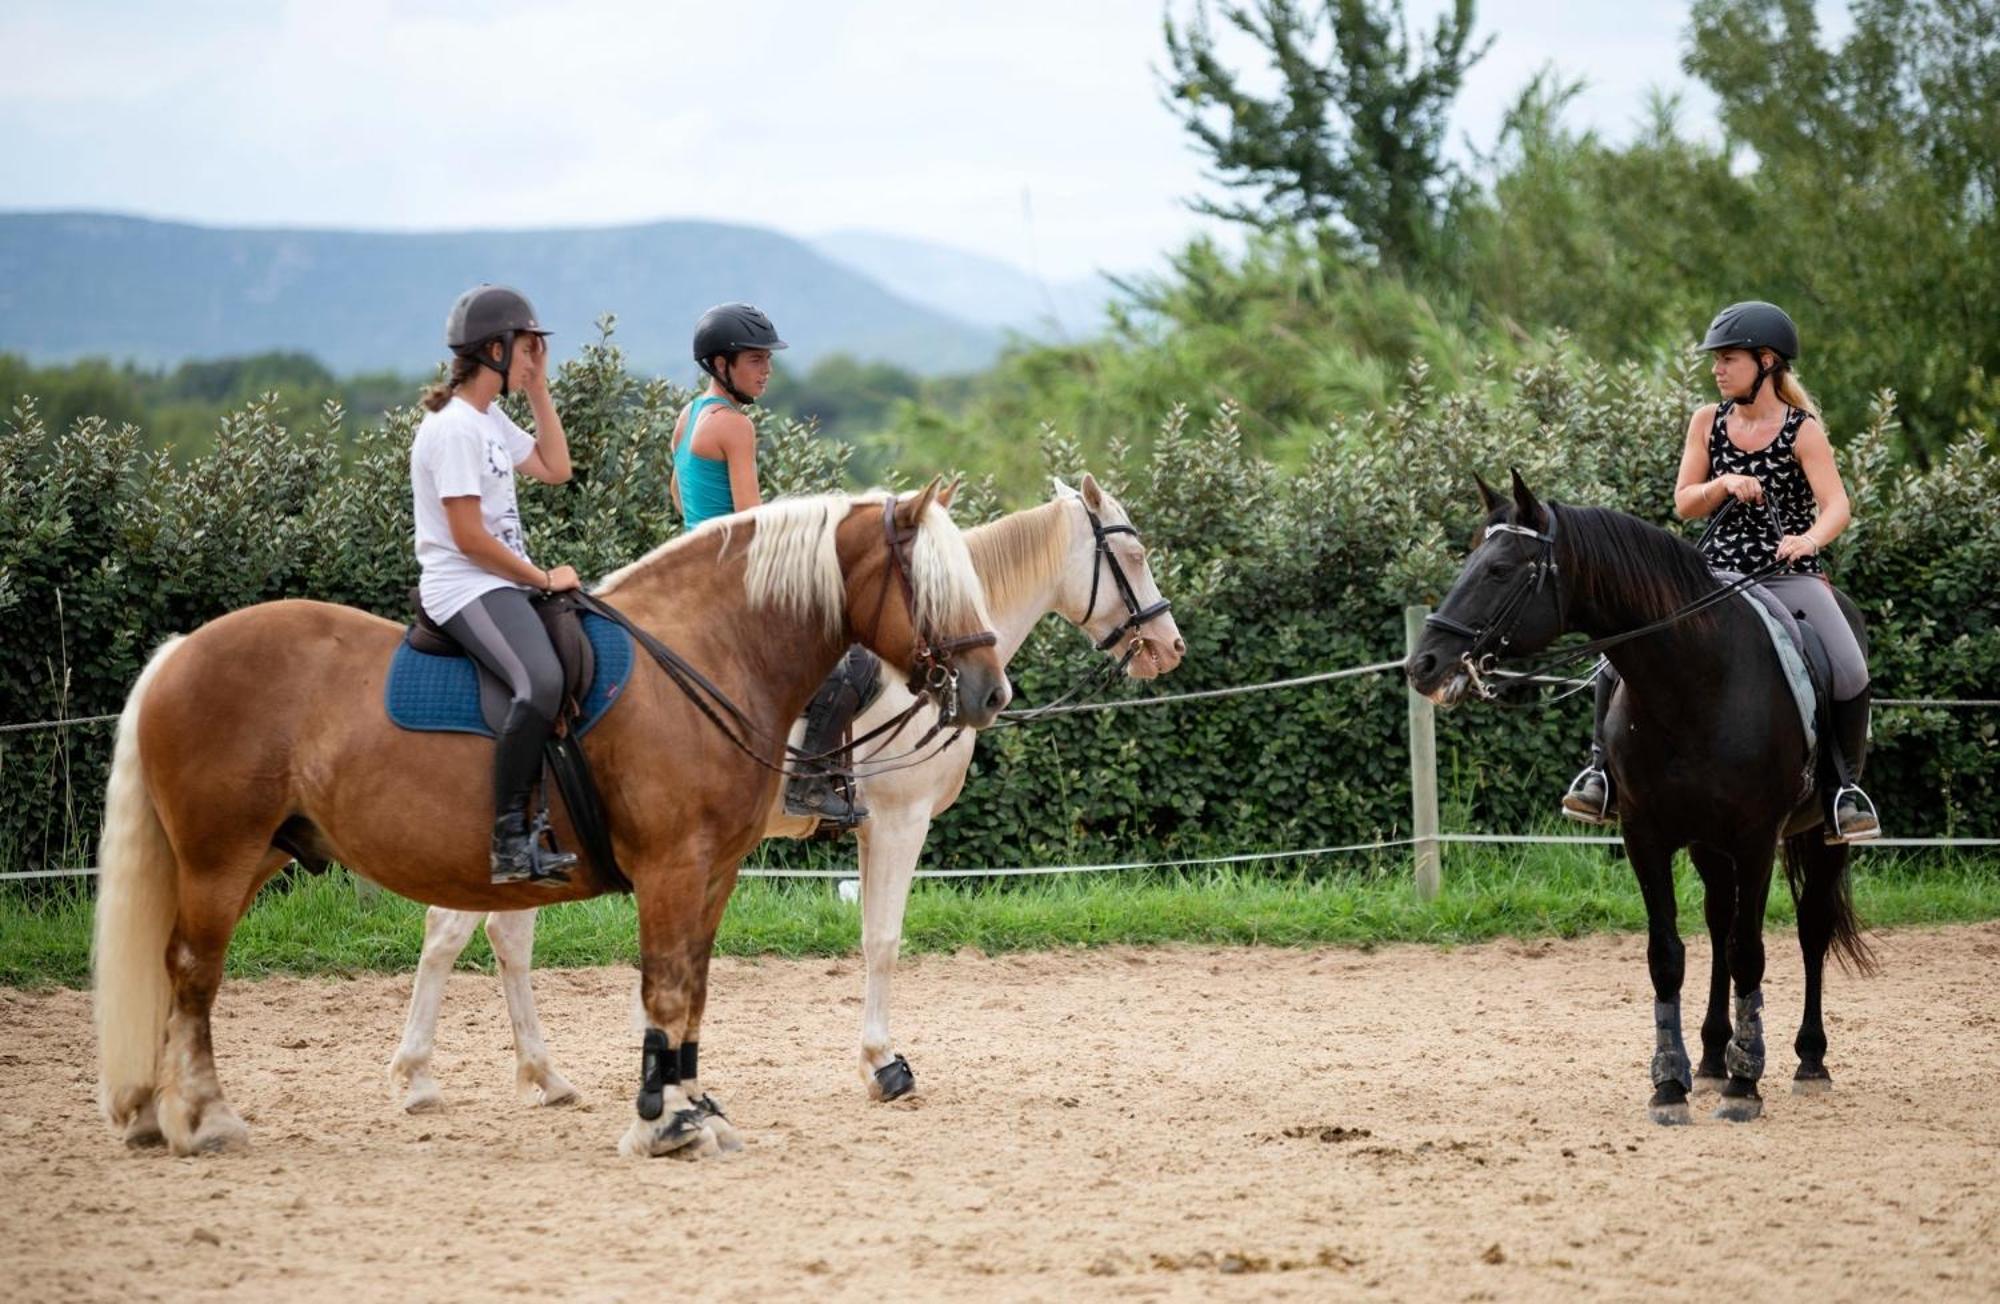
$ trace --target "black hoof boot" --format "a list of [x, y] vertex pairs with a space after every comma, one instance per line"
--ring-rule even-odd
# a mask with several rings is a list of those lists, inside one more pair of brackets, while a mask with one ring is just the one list
[[881, 1092], [880, 1099], [886, 1103], [912, 1093], [915, 1087], [914, 1074], [904, 1056], [899, 1053], [892, 1060], [875, 1071], [874, 1078]]
[[1740, 1123], [1752, 1121], [1761, 1116], [1763, 1103], [1755, 1082], [1746, 1078], [1730, 1077], [1723, 1087], [1720, 1100], [1713, 1117], [1720, 1120]]
[[1691, 1125], [1692, 1118], [1689, 1106], [1687, 1089], [1679, 1082], [1669, 1080], [1656, 1088], [1649, 1102], [1649, 1115], [1652, 1121], [1663, 1126]]

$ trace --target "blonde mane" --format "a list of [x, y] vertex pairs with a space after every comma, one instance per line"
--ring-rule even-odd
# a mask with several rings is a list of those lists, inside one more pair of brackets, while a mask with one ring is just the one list
[[[830, 637], [839, 634], [844, 618], [844, 584], [837, 551], [837, 529], [858, 502], [879, 505], [890, 495], [873, 490], [864, 495], [827, 494], [776, 499], [746, 512], [715, 518], [605, 577], [594, 591], [607, 596], [659, 558], [691, 540], [718, 533], [722, 536], [718, 557], [726, 556], [737, 526], [748, 525], [752, 530], [746, 556], [745, 589], [752, 606], [774, 608], [800, 621], [818, 620]], [[963, 537], [944, 509], [933, 504], [921, 523], [912, 551], [912, 578], [916, 593], [916, 618], [921, 629], [988, 628], [980, 580]]]
[[1067, 561], [1069, 545], [1069, 518], [1060, 499], [965, 531], [963, 535], [990, 608], [1009, 610], [1038, 598], [1042, 590], [1060, 575]]

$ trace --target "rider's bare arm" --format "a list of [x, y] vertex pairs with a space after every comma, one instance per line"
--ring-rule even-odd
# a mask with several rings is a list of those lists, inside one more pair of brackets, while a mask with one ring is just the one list
[[1851, 519], [1849, 500], [1836, 467], [1829, 439], [1822, 424], [1808, 415], [1800, 426], [1793, 449], [1806, 476], [1817, 506], [1817, 515], [1813, 526], [1803, 534], [1816, 551], [1829, 545], [1844, 531]]

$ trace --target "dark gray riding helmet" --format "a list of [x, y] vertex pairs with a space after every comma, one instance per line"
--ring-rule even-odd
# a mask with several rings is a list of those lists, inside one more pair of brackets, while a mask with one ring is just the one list
[[740, 404], [753, 403], [754, 399], [738, 390], [728, 378], [712, 366], [712, 359], [718, 356], [729, 358], [746, 349], [782, 350], [789, 347], [778, 335], [768, 316], [756, 307], [745, 302], [716, 305], [703, 314], [697, 325], [693, 339], [693, 357], [702, 370], [716, 380]]
[[1768, 349], [1777, 354], [1779, 361], [1767, 364], [1759, 355], [1756, 379], [1748, 392], [1734, 397], [1736, 402], [1753, 402], [1768, 378], [1786, 371], [1799, 352], [1799, 339], [1796, 325], [1782, 309], [1764, 301], [1746, 301], [1730, 305], [1715, 316], [1699, 348], [1702, 352], [1736, 348], [1753, 350]]
[[[501, 374], [504, 394], [509, 393], [509, 378], [515, 338], [522, 333], [547, 337], [551, 332], [540, 326], [536, 311], [524, 295], [509, 287], [483, 283], [461, 294], [451, 309], [446, 326], [446, 344], [457, 355], [470, 357]], [[496, 338], [502, 345], [502, 356], [498, 363], [486, 355], [482, 346]]]
[[1772, 304], [1760, 301], [1747, 301], [1729, 305], [1716, 315], [1699, 347], [1701, 351], [1714, 351], [1726, 348], [1769, 348], [1788, 360], [1796, 360], [1799, 354], [1799, 335], [1794, 322], [1783, 310]]

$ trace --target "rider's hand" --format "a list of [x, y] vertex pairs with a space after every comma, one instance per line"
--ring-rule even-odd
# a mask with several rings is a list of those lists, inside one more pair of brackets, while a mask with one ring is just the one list
[[572, 566], [562, 565], [547, 571], [548, 587], [549, 592], [560, 592], [581, 588], [579, 576]]
[[1721, 485], [1729, 496], [1744, 502], [1756, 502], [1762, 498], [1763, 490], [1761, 482], [1753, 476], [1738, 474], [1727, 474], [1717, 478], [1717, 483]]
[[528, 364], [528, 372], [524, 389], [531, 393], [547, 389], [547, 363], [549, 350], [545, 336], [530, 334], [524, 341]]
[[1779, 561], [1789, 562], [1816, 555], [1818, 546], [1810, 537], [1803, 535], [1785, 535], [1780, 540], [1775, 554]]

